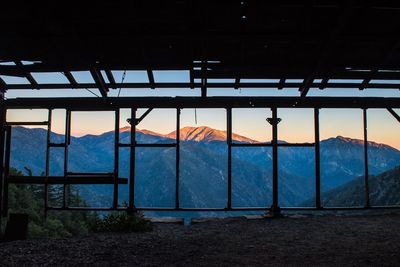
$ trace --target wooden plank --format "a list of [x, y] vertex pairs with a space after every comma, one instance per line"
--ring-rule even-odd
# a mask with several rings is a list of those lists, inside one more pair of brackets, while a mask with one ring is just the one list
[[[78, 184], [114, 184], [114, 177], [110, 176], [111, 177], [95, 176], [75, 176], [71, 177], [57, 176], [49, 176], [47, 180], [45, 176], [9, 176], [9, 183], [20, 184]], [[118, 178], [118, 184], [127, 184], [129, 179], [123, 178]]]

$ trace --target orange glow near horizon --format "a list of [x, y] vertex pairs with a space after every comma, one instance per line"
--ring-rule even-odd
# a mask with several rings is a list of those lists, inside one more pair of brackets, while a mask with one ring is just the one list
[[[320, 109], [320, 136], [321, 140], [340, 135], [356, 139], [363, 139], [362, 109]], [[278, 135], [279, 139], [289, 142], [314, 142], [313, 109], [278, 109], [278, 117], [283, 118], [279, 126]], [[271, 116], [271, 109], [259, 109], [236, 109], [232, 111], [233, 116], [232, 127], [234, 133], [259, 141], [271, 141], [271, 126], [266, 122], [266, 118]], [[400, 150], [400, 125], [393, 116], [383, 109], [368, 109], [368, 141], [387, 144]], [[74, 136], [82, 136], [88, 134], [96, 135], [114, 130], [114, 112], [73, 112], [71, 129]], [[188, 126], [196, 127], [206, 126], [220, 130], [226, 131], [226, 113], [224, 109], [183, 109], [181, 113], [181, 128]], [[175, 109], [155, 109], [138, 125], [138, 129], [147, 129], [162, 134], [167, 134], [174, 131], [176, 126]], [[47, 110], [8, 110], [7, 121], [47, 121]], [[52, 131], [61, 134], [65, 132], [65, 110], [53, 110]], [[126, 119], [130, 117], [130, 109], [121, 109], [120, 127], [128, 126]], [[138, 110], [137, 114], [138, 118], [145, 110]], [[400, 110], [396, 111], [400, 114]]]

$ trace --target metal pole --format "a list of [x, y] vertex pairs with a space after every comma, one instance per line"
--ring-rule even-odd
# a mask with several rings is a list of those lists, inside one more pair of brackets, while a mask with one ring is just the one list
[[315, 107], [314, 112], [314, 122], [315, 142], [315, 193], [315, 206], [317, 209], [321, 209], [321, 198], [320, 191], [321, 193], [320, 186], [320, 156], [320, 141], [319, 120], [319, 109]]
[[47, 218], [48, 204], [48, 178], [50, 174], [50, 150], [52, 123], [52, 111], [50, 108], [48, 111], [48, 123], [47, 134], [47, 138], [46, 143], [47, 141], [46, 153], [45, 174], [46, 178], [44, 186], [44, 212], [45, 218]]
[[228, 185], [227, 192], [228, 196], [227, 203], [227, 209], [231, 209], [232, 207], [232, 111], [231, 107], [226, 109], [227, 117], [227, 136], [228, 156], [228, 174], [227, 172], [228, 178]]
[[116, 108], [115, 113], [115, 124], [114, 145], [114, 178], [113, 199], [113, 208], [117, 210], [118, 204], [118, 190], [119, 166], [119, 140], [120, 110]]
[[[64, 176], [67, 180], [68, 168], [68, 148], [70, 143], [71, 137], [70, 139], [71, 123], [71, 110], [66, 110], [66, 116], [65, 135], [65, 139], [64, 158]], [[69, 190], [67, 190], [69, 186], [68, 184], [64, 184], [63, 187], [63, 208], [69, 207], [68, 206], [69, 194]]]
[[5, 128], [6, 114], [6, 110], [4, 107], [3, 103], [4, 99], [2, 93], [0, 96], [0, 230], [1, 228], [1, 219], [3, 208], [3, 194], [4, 174], [4, 160], [5, 140]]
[[130, 211], [134, 211], [135, 207], [135, 164], [136, 142], [136, 108], [131, 108], [131, 126], [130, 147], [130, 166], [129, 187], [129, 207], [128, 207]]
[[280, 216], [280, 211], [278, 193], [278, 124], [280, 120], [277, 116], [277, 109], [278, 108], [275, 107], [271, 108], [272, 112], [272, 118], [267, 119], [272, 126], [272, 147], [273, 169], [273, 180], [272, 184], [273, 194], [273, 202], [271, 208], [271, 215], [275, 217], [276, 216]]
[[10, 164], [11, 143], [11, 133], [12, 129], [11, 125], [6, 127], [7, 131], [6, 139], [5, 158], [4, 177], [4, 204], [3, 215], [7, 217], [8, 211], [8, 195], [9, 185], [8, 180]]
[[203, 98], [207, 97], [207, 69], [205, 61], [202, 61], [201, 74], [201, 97]]
[[175, 208], [178, 209], [180, 208], [180, 182], [180, 116], [181, 112], [180, 108], [177, 109], [176, 120], [176, 176], [175, 195], [176, 193], [175, 200]]
[[365, 203], [364, 203], [366, 208], [370, 207], [369, 190], [369, 178], [368, 159], [368, 145], [367, 118], [367, 110], [365, 107], [363, 110], [363, 120], [364, 140], [364, 172], [365, 192]]

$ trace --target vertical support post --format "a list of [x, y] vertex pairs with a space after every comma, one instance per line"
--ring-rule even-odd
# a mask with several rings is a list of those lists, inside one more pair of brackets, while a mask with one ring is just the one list
[[315, 150], [315, 205], [316, 209], [321, 209], [321, 196], [320, 191], [321, 193], [320, 186], [320, 141], [319, 120], [319, 108], [314, 108], [314, 124], [315, 142], [314, 146]]
[[5, 154], [4, 173], [4, 204], [3, 215], [7, 217], [8, 211], [8, 195], [9, 185], [8, 180], [10, 164], [11, 143], [11, 137], [12, 127], [7, 125], [6, 130], [6, 143]]
[[[70, 143], [71, 137], [70, 139], [71, 131], [71, 110], [66, 109], [66, 121], [65, 130], [65, 134], [64, 161], [64, 176], [67, 180], [68, 172], [68, 150]], [[63, 188], [63, 208], [67, 208], [69, 204], [69, 185], [64, 183]]]
[[135, 172], [136, 140], [136, 113], [137, 109], [135, 108], [131, 108], [131, 119], [130, 126], [131, 124], [130, 147], [130, 166], [129, 187], [129, 204], [128, 209], [133, 212], [135, 208]]
[[279, 211], [278, 196], [278, 146], [277, 141], [278, 143], [277, 114], [277, 108], [275, 107], [273, 108], [272, 109], [272, 116], [274, 123], [273, 121], [272, 128], [272, 135], [273, 139], [272, 141], [273, 145], [272, 150], [273, 148], [273, 199], [272, 210], [273, 212], [278, 211]]
[[278, 217], [281, 216], [281, 210], [279, 206], [279, 202], [278, 191], [279, 190], [278, 183], [278, 123], [279, 123], [281, 119], [277, 117], [277, 109], [278, 108], [275, 107], [271, 108], [272, 112], [272, 118], [268, 118], [267, 120], [272, 126], [272, 147], [273, 169], [273, 178], [272, 185], [273, 193], [272, 204], [270, 212], [270, 216], [274, 217]]
[[364, 204], [366, 208], [370, 208], [369, 189], [369, 178], [368, 159], [368, 138], [367, 133], [368, 135], [367, 128], [367, 110], [365, 107], [363, 110], [363, 121], [364, 141], [364, 173], [365, 193], [365, 202]]
[[228, 156], [228, 169], [227, 178], [228, 182], [227, 195], [227, 208], [228, 210], [232, 209], [232, 108], [228, 108], [226, 109], [227, 119], [227, 136]]
[[205, 61], [202, 62], [201, 73], [202, 77], [201, 78], [201, 97], [205, 98], [206, 96], [207, 98], [207, 69]]
[[115, 111], [115, 123], [114, 144], [114, 178], [113, 199], [113, 209], [117, 209], [118, 207], [118, 190], [119, 166], [119, 136], [120, 115], [120, 111], [118, 107]]
[[45, 218], [47, 218], [48, 204], [48, 178], [50, 174], [50, 145], [51, 141], [52, 121], [52, 109], [48, 109], [48, 120], [47, 135], [46, 144], [47, 142], [46, 151], [45, 174], [46, 178], [45, 177], [44, 192], [44, 214]]
[[175, 198], [175, 208], [178, 209], [180, 208], [180, 116], [181, 112], [180, 108], [177, 108], [176, 121], [176, 173]]
[[0, 228], [1, 226], [1, 219], [3, 208], [3, 197], [4, 177], [4, 161], [5, 141], [5, 130], [6, 114], [6, 110], [4, 107], [3, 103], [4, 99], [3, 98], [3, 94], [0, 94]]

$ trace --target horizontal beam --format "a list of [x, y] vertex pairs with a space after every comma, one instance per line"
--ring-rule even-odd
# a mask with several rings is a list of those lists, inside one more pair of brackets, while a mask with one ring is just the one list
[[[32, 85], [26, 84], [7, 84], [4, 88], [8, 90], [19, 90], [42, 89], [99, 89], [98, 85], [94, 83], [80, 83], [75, 85], [67, 84], [38, 84], [34, 89]], [[170, 83], [155, 83], [152, 85], [149, 83], [120, 83], [114, 84], [119, 88], [127, 88], [131, 89], [138, 88], [150, 88], [154, 85], [154, 88], [191, 88], [192, 85], [196, 88], [201, 88], [202, 84], [197, 82], [193, 84], [184, 82], [172, 82]], [[271, 82], [241, 83], [237, 84], [233, 83], [221, 83], [210, 82], [206, 83], [206, 88], [235, 88], [235, 86], [239, 86], [241, 88], [280, 88], [281, 84], [278, 82]], [[359, 83], [344, 82], [338, 83], [326, 83], [314, 82], [310, 84], [310, 88], [318, 88], [322, 87], [327, 88], [331, 88], [358, 89], [361, 84]], [[388, 83], [381, 82], [383, 83], [369, 83], [366, 88], [395, 89], [400, 89], [400, 84]], [[286, 82], [283, 88], [294, 88], [299, 89], [304, 83], [294, 83]], [[103, 86], [110, 87], [114, 85], [107, 83]]]
[[[114, 184], [114, 177], [94, 176], [87, 177], [85, 176], [75, 176], [71, 177], [55, 176], [49, 176], [47, 180], [45, 176], [8, 176], [8, 183], [19, 184]], [[125, 178], [118, 178], [118, 184], [127, 184], [128, 180]]]
[[22, 122], [6, 122], [6, 125], [9, 126], [45, 126], [49, 124], [49, 122], [48, 121], [38, 122], [24, 122], [20, 121]]
[[114, 110], [118, 108], [218, 108], [260, 108], [264, 107], [291, 108], [391, 108], [400, 108], [400, 98], [366, 97], [307, 97], [306, 99], [298, 97], [209, 97], [205, 98], [195, 97], [126, 97], [124, 98], [110, 97], [106, 99], [85, 97], [87, 98], [24, 98], [8, 99], [3, 101], [4, 106], [8, 109], [45, 108], [51, 108], [68, 109], [77, 111], [81, 110], [86, 111]]
[[[271, 147], [273, 146], [272, 143], [231, 143], [232, 147]], [[314, 143], [278, 143], [278, 147], [314, 147]]]
[[[267, 66], [265, 62], [260, 63], [254, 62], [250, 65], [246, 65], [239, 68], [234, 64], [227, 62], [219, 64], [215, 64], [207, 63], [206, 66], [212, 68], [206, 72], [209, 79], [235, 79], [240, 74], [240, 79], [306, 79], [310, 66], [306, 64], [305, 65], [289, 66], [285, 64], [279, 66], [275, 63]], [[382, 66], [379, 68], [386, 71], [373, 72], [377, 65], [372, 64], [368, 65], [358, 65], [353, 67], [349, 66], [347, 69], [343, 66], [332, 66], [327, 70], [319, 70], [315, 79], [327, 78], [332, 79], [361, 79], [370, 78], [376, 80], [399, 80], [399, 74], [400, 66]], [[42, 63], [42, 64], [23, 65], [23, 73], [15, 66], [0, 65], [0, 75], [25, 77], [25, 72], [43, 72], [50, 73], [67, 72], [64, 70], [75, 71], [88, 71], [88, 66], [77, 67], [65, 65], [66, 63], [61, 66]], [[157, 66], [152, 66], [153, 71], [169, 70], [178, 71], [191, 71], [192, 82], [196, 79], [200, 79], [202, 76], [201, 69], [192, 69], [194, 65], [201, 68], [201, 63], [196, 64], [192, 63], [191, 65], [184, 64], [176, 65], [170, 65], [169, 67]], [[105, 69], [111, 69], [114, 71], [148, 71], [141, 65], [134, 66], [126, 65], [107, 65]], [[117, 85], [113, 79], [106, 74], [113, 75], [110, 70], [105, 72], [113, 89]]]
[[129, 144], [125, 144], [123, 143], [118, 145], [120, 147], [140, 147], [147, 148], [145, 147], [154, 148], [172, 147], [176, 147], [176, 143], [164, 143], [166, 144], [158, 143], [140, 144], [133, 144], [135, 145]]
[[66, 146], [65, 143], [48, 143], [48, 146], [51, 147], [65, 147]]
[[[233, 207], [229, 209], [227, 208], [184, 208], [162, 207], [136, 207], [135, 210], [140, 211], [161, 211], [159, 212], [178, 211], [185, 212], [192, 211], [203, 211], [201, 212], [209, 211], [220, 212], [233, 211], [231, 212], [240, 211], [266, 211], [270, 210], [270, 207]], [[317, 212], [326, 211], [343, 211], [366, 210], [375, 210], [396, 209], [400, 209], [400, 205], [395, 205], [391, 206], [379, 206], [363, 207], [359, 206], [351, 207], [323, 207], [319, 208], [313, 207], [281, 207], [281, 210], [288, 211], [319, 211]], [[119, 207], [115, 209], [111, 207], [49, 207], [48, 206], [47, 210], [58, 210], [81, 211], [112, 211], [116, 210], [121, 211], [125, 211], [129, 208], [125, 207]]]

